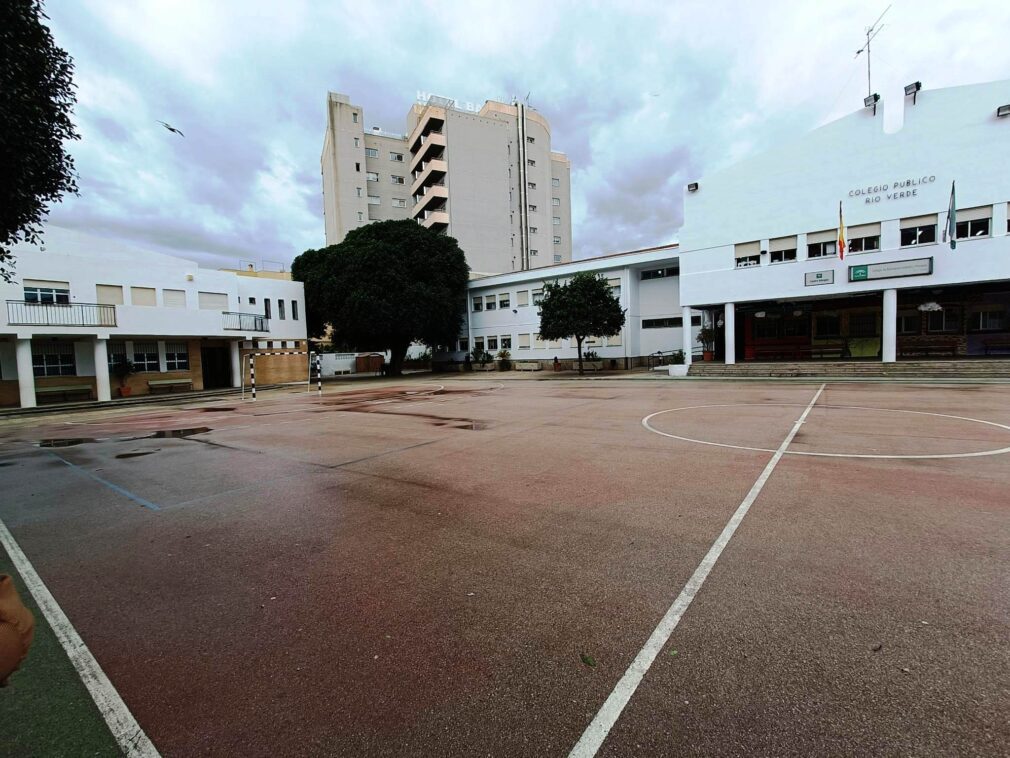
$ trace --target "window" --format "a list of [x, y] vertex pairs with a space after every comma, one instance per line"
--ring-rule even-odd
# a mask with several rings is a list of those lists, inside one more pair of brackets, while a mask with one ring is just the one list
[[553, 225], [557, 226], [561, 224], [561, 220], [560, 217], [554, 216], [553, 219]]
[[459, 337], [457, 344], [457, 350], [463, 352], [469, 352], [469, 337]]
[[107, 348], [107, 358], [109, 371], [118, 363], [127, 360], [126, 345], [124, 341], [109, 341]]
[[552, 206], [556, 207], [560, 207], [561, 203], [560, 198], [556, 197], [552, 197]]
[[650, 270], [645, 270], [641, 272], [640, 277], [642, 281], [679, 275], [679, 268], [673, 267]]
[[868, 313], [851, 313], [849, 316], [849, 336], [858, 338], [861, 337], [878, 337], [877, 318], [876, 313], [870, 312]]
[[606, 343], [608, 347], [617, 347], [622, 345], [622, 334], [618, 334], [606, 338]]
[[504, 309], [510, 307], [510, 293], [503, 293], [499, 295], [499, 308]]
[[355, 171], [360, 173], [361, 170], [360, 166], [360, 162], [355, 162]]
[[392, 207], [402, 208], [406, 208], [406, 199], [402, 198], [392, 198]]
[[972, 331], [1004, 331], [1006, 324], [1006, 312], [1001, 306], [983, 306], [981, 309], [971, 314], [969, 322], [969, 329]]
[[372, 182], [379, 182], [379, 173], [370, 171], [366, 173], [366, 180]]
[[780, 263], [797, 261], [797, 252], [795, 248], [794, 249], [778, 250], [774, 250], [770, 252], [770, 263]]
[[356, 190], [356, 194], [359, 198], [363, 196], [363, 192], [361, 187], [357, 187]]
[[494, 295], [485, 296], [485, 310], [488, 311], [495, 310], [496, 306], [496, 299]]
[[535, 182], [528, 182], [528, 189], [536, 190], [536, 186], [537, 186]]
[[517, 349], [521, 350], [526, 349], [526, 350], [530, 349], [531, 341], [531, 336], [528, 332], [527, 334], [517, 334]]
[[855, 253], [875, 251], [880, 249], [880, 238], [878, 234], [874, 236], [860, 237], [850, 239], [848, 243], [848, 252]]
[[405, 180], [403, 176], [391, 175], [391, 183], [395, 185], [405, 185]]
[[352, 122], [354, 123], [358, 123], [358, 113], [356, 112], [352, 112]]
[[265, 318], [269, 319], [272, 315], [271, 302], [269, 298], [264, 298], [264, 314]]
[[533, 159], [528, 159], [527, 162], [528, 166], [535, 167], [537, 162]]
[[356, 148], [360, 147], [360, 140], [358, 137], [354, 137], [353, 140], [354, 147]]
[[227, 293], [201, 292], [198, 292], [198, 308], [206, 310], [228, 311], [228, 297]]
[[122, 286], [114, 285], [109, 285], [97, 284], [97, 302], [100, 304], [119, 305], [124, 303], [124, 295]]
[[641, 329], [677, 328], [682, 327], [682, 317], [668, 317], [666, 318], [642, 319]]
[[517, 307], [525, 307], [529, 305], [529, 290], [518, 290], [517, 293]]
[[534, 226], [530, 226], [532, 227], [529, 227], [529, 232], [532, 234], [536, 234], [538, 230], [538, 228]]
[[188, 347], [185, 342], [166, 342], [166, 369], [170, 371], [177, 370], [189, 370], [189, 360]]
[[837, 255], [838, 244], [835, 239], [830, 241], [818, 242], [808, 244], [808, 258], [814, 258], [831, 257]]
[[[163, 289], [162, 298], [164, 307], [169, 308], [186, 308], [186, 292], [183, 290], [169, 289]], [[255, 304], [255, 298], [248, 298], [251, 304]]]
[[140, 287], [130, 287], [131, 297], [131, 304], [135, 306], [147, 306], [152, 307], [157, 305], [156, 296], [156, 291], [154, 288]]
[[536, 143], [535, 142], [535, 138], [531, 136], [527, 136], [526, 139], [527, 143], [532, 144]]
[[474, 337], [474, 349], [478, 351], [482, 351], [485, 349], [484, 338], [482, 337]]
[[555, 187], [560, 187], [560, 179], [558, 178], [552, 178], [552, 186]]
[[133, 361], [137, 372], [156, 372], [160, 371], [159, 355], [157, 342], [138, 342], [133, 342]]
[[752, 267], [760, 265], [760, 241], [756, 241], [738, 244], [734, 245], [735, 265], [736, 268]]
[[278, 299], [277, 303], [278, 309], [278, 316], [279, 320], [286, 320], [285, 307], [285, 301], [282, 299]]
[[769, 252], [769, 263], [782, 263], [795, 261], [797, 258], [797, 238], [793, 236], [770, 239], [768, 248]]
[[511, 335], [503, 335], [500, 339], [501, 349], [506, 350], [512, 350], [512, 339]]
[[960, 221], [956, 221], [956, 239], [960, 240], [981, 237], [986, 237], [990, 236], [990, 226], [991, 218], [982, 218], [974, 220]]
[[365, 152], [366, 158], [378, 158], [378, 149], [366, 147]]
[[257, 299], [256, 301], [256, 297], [248, 297], [248, 304], [251, 305], [256, 305]]
[[902, 311], [898, 313], [897, 320], [897, 334], [904, 335], [916, 335], [920, 333], [921, 319], [919, 312], [915, 310], [909, 311]]
[[483, 311], [483, 299], [481, 296], [473, 297], [472, 304], [472, 308], [473, 312], [479, 312]]
[[368, 195], [367, 201], [368, 205], [381, 205], [381, 200], [379, 196]]
[[556, 235], [554, 236], [553, 237], [553, 244], [557, 245], [561, 244], [561, 237]]
[[543, 296], [543, 289], [534, 289], [532, 292], [532, 301], [533, 305], [538, 305], [542, 302]]
[[389, 160], [396, 162], [404, 162], [404, 154], [397, 152], [389, 152]]
[[960, 331], [961, 319], [961, 309], [957, 306], [944, 306], [943, 310], [929, 312], [927, 318], [927, 332], [934, 333], [956, 333]]
[[901, 219], [900, 224], [900, 243], [902, 247], [936, 243], [937, 223], [936, 214], [925, 216]]
[[546, 349], [546, 343], [540, 334], [534, 334], [534, 349]]
[[562, 262], [562, 256], [556, 253], [553, 257], [554, 263], [558, 263]]
[[815, 315], [815, 337], [819, 338], [832, 337], [840, 337], [840, 320], [838, 314], [828, 313]]
[[357, 212], [359, 222], [363, 222], [364, 218], [364, 213], [360, 211]]
[[298, 307], [298, 302], [295, 300], [291, 300], [291, 308], [292, 320], [296, 321], [299, 320]]
[[498, 351], [498, 340], [497, 336], [488, 336], [487, 339], [487, 351]]
[[532, 212], [536, 212], [538, 207], [534, 204], [529, 204], [528, 209], [528, 210]]
[[530, 255], [533, 256], [537, 256], [538, 254], [538, 249], [530, 249]]
[[24, 286], [24, 301], [30, 303], [57, 304], [69, 304], [70, 300], [69, 283], [45, 283], [41, 282], [35, 283], [28, 279]]
[[33, 342], [32, 349], [33, 374], [37, 377], [54, 376], [76, 376], [76, 369], [74, 347], [73, 342]]

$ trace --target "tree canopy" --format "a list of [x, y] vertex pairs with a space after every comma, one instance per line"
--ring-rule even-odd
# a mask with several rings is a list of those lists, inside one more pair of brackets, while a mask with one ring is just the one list
[[546, 340], [575, 339], [577, 343], [579, 367], [579, 373], [583, 374], [583, 361], [582, 342], [588, 336], [612, 336], [619, 334], [625, 322], [625, 311], [621, 309], [619, 299], [613, 295], [605, 278], [598, 274], [587, 272], [578, 272], [566, 283], [551, 282], [545, 283], [540, 309], [540, 336]]
[[9, 281], [11, 277], [12, 246], [19, 242], [38, 243], [42, 231], [41, 226], [50, 205], [67, 193], [77, 193], [73, 160], [64, 147], [66, 141], [80, 138], [71, 120], [72, 109], [76, 101], [72, 79], [73, 63], [69, 55], [55, 44], [48, 28], [42, 22], [46, 17], [40, 0], [4, 0], [0, 5], [0, 104], [0, 278]]
[[455, 239], [424, 228], [410, 220], [374, 222], [350, 231], [340, 244], [302, 253], [292, 263], [293, 278], [305, 284], [307, 326], [312, 335], [321, 337], [330, 325], [334, 343], [358, 350], [389, 350], [391, 354], [391, 372], [399, 375], [407, 349], [412, 342], [422, 342], [432, 347], [454, 342], [459, 336], [465, 309], [469, 268]]

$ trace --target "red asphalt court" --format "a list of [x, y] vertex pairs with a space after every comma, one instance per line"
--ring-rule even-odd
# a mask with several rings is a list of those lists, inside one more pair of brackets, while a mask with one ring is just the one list
[[0, 425], [1, 517], [158, 750], [165, 756], [569, 755], [757, 481], [763, 485], [692, 602], [605, 735], [597, 755], [1006, 755], [1010, 744], [1010, 386], [830, 384], [805, 384], [619, 380], [505, 381], [424, 378], [327, 387], [322, 398], [289, 389], [261, 393], [255, 404], [235, 398], [12, 420]]

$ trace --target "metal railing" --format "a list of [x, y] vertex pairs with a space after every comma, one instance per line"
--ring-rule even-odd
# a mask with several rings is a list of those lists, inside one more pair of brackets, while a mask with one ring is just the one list
[[40, 302], [7, 300], [7, 324], [27, 326], [110, 327], [117, 326], [115, 305], [107, 304], [77, 303], [46, 303]]
[[252, 332], [265, 332], [269, 331], [269, 319], [266, 315], [235, 312], [223, 312], [224, 322], [224, 330], [236, 330]]

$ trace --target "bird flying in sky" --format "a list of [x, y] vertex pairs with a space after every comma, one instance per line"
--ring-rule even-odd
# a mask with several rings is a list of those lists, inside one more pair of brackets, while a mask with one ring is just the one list
[[185, 137], [182, 131], [178, 129], [163, 121], [158, 121], [161, 125], [169, 131], [183, 137]]

